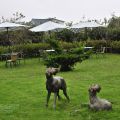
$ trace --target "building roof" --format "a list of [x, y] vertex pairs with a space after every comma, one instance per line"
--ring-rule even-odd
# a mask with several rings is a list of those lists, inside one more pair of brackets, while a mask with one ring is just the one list
[[32, 19], [31, 21], [33, 25], [37, 26], [46, 22], [51, 21], [57, 23], [64, 24], [65, 22], [65, 21], [54, 18], [49, 18], [45, 19]]

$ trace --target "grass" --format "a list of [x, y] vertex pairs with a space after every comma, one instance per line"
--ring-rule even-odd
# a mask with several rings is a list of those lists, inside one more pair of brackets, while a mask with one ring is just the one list
[[[57, 107], [55, 111], [53, 108], [53, 94], [51, 97], [48, 108], [45, 107], [46, 96], [45, 81], [45, 67], [42, 62], [38, 62], [38, 59], [30, 59], [26, 60], [26, 64], [23, 63], [19, 66], [15, 68], [5, 68], [4, 62], [0, 62], [0, 120], [119, 120], [120, 118], [120, 62], [120, 55], [107, 54], [104, 58], [102, 56], [98, 58], [94, 57], [90, 59], [76, 65], [74, 70], [69, 72], [61, 72], [57, 74], [65, 78], [67, 83], [68, 89], [68, 94], [70, 97], [71, 101], [69, 104], [66, 100], [61, 91], [60, 94], [63, 98], [61, 101], [57, 101]], [[88, 90], [89, 86], [94, 83], [97, 83], [101, 85], [102, 89], [99, 96], [107, 99], [113, 103], [113, 110], [109, 111], [100, 111], [98, 112], [89, 110], [86, 106], [81, 106], [81, 104], [88, 103]]]

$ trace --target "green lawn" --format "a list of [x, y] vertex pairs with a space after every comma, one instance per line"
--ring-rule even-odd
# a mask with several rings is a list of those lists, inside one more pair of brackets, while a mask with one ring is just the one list
[[[53, 108], [53, 94], [51, 97], [48, 108], [45, 107], [46, 97], [47, 92], [45, 86], [45, 67], [42, 62], [38, 62], [38, 59], [28, 59], [25, 64], [23, 63], [19, 66], [15, 68], [5, 68], [4, 62], [0, 62], [0, 120], [120, 120], [120, 55], [106, 55], [106, 57], [102, 57], [96, 58], [95, 56], [90, 59], [76, 65], [74, 70], [69, 72], [61, 72], [57, 74], [65, 78], [67, 83], [68, 89], [68, 94], [71, 100], [69, 104], [63, 95], [61, 90], [60, 94], [62, 97], [62, 101], [57, 101], [57, 107], [55, 111]], [[91, 111], [86, 107], [80, 105], [88, 102], [88, 91], [89, 85], [94, 84], [92, 83], [97, 83], [101, 85], [102, 89], [98, 96], [107, 99], [113, 103], [113, 110], [109, 111], [98, 111], [100, 112]]]

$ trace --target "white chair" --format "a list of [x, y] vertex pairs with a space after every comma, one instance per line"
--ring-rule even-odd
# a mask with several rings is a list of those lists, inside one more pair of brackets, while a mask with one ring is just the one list
[[105, 53], [106, 47], [101, 47], [100, 50], [96, 51], [96, 55], [97, 57], [101, 55], [104, 57]]

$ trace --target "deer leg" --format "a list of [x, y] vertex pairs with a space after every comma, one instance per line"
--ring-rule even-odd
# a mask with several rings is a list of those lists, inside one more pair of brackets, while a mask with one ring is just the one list
[[51, 92], [48, 91], [46, 104], [46, 107], [48, 107], [48, 103], [50, 98]]
[[53, 108], [55, 109], [56, 108], [56, 104], [57, 94], [55, 91], [54, 96], [54, 101]]
[[64, 88], [63, 93], [67, 99], [69, 102], [70, 100], [68, 94], [67, 96], [66, 88], [65, 90]]
[[59, 91], [57, 92], [58, 100], [61, 100], [61, 98], [59, 94]]

